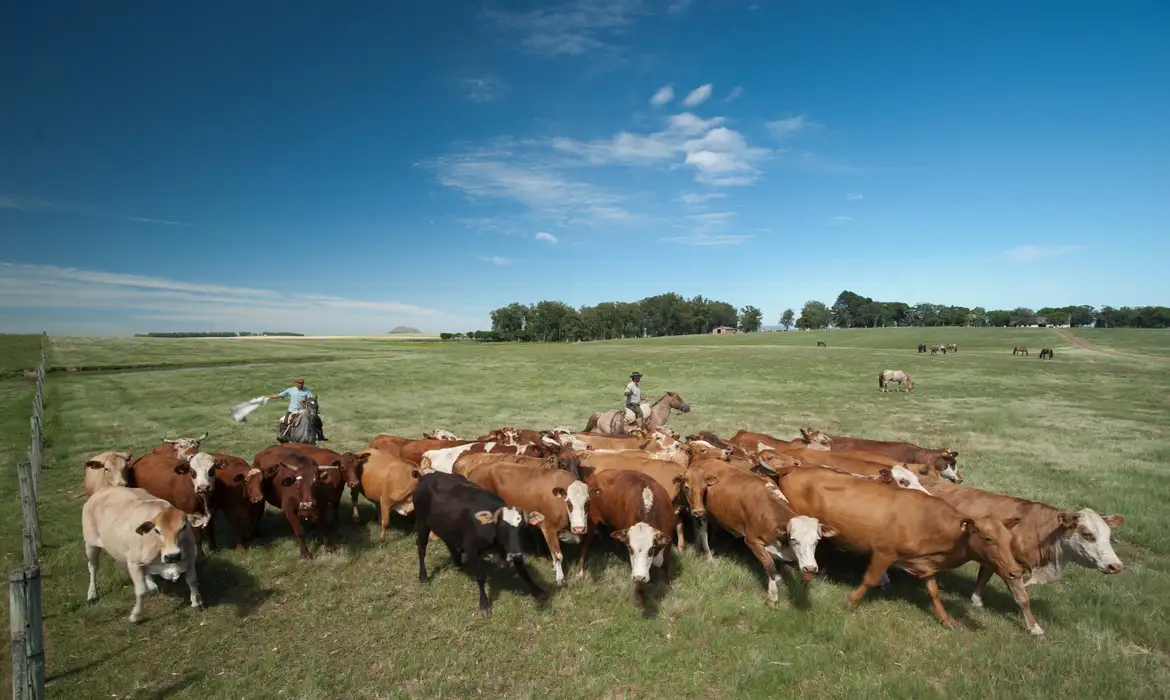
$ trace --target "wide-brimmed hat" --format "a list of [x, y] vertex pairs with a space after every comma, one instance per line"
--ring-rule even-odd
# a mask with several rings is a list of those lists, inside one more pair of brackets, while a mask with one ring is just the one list
[[642, 377], [642, 374], [639, 372], [635, 372], [630, 375], [631, 380], [632, 379], [638, 379]]

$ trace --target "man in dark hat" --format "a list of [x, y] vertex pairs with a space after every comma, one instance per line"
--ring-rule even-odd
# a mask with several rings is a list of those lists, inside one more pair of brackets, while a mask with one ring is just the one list
[[641, 407], [642, 395], [639, 384], [642, 377], [640, 372], [635, 372], [629, 376], [631, 380], [627, 385], [624, 392], [626, 408], [634, 412], [636, 425], [643, 428], [645, 418], [642, 413]]
[[[282, 426], [286, 426], [292, 414], [301, 410], [304, 399], [314, 396], [312, 390], [305, 387], [303, 378], [297, 377], [294, 381], [295, 386], [288, 388], [277, 394], [269, 395], [267, 399], [289, 398], [289, 403], [287, 412], [280, 421]], [[318, 415], [315, 426], [318, 436], [317, 440], [328, 441], [324, 435], [322, 421]]]

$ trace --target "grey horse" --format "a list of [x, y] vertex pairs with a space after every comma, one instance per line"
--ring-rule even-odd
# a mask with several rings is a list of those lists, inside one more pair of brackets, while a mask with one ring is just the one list
[[316, 397], [306, 397], [302, 403], [302, 410], [291, 414], [288, 420], [288, 425], [282, 425], [278, 431], [278, 442], [283, 443], [288, 442], [306, 444], [316, 444], [318, 432], [316, 426], [319, 419], [319, 407]]

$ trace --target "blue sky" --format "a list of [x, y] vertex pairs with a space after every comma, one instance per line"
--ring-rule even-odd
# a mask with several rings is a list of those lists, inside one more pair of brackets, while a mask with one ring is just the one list
[[998, 307], [1170, 303], [1164, 268], [1170, 241], [1170, 6], [1163, 2], [1085, 3], [783, 2], [772, 0], [576, 0], [539, 3], [439, 1], [288, 3], [255, 0], [247, 3], [21, 3], [6, 11], [0, 30], [0, 59], [9, 67], [0, 114], [0, 329], [102, 334], [175, 329], [292, 330], [310, 333], [380, 332], [403, 323], [428, 331], [487, 328], [489, 309], [514, 301], [562, 300], [577, 305], [676, 291], [761, 307], [769, 324], [810, 298], [831, 303], [842, 288], [879, 299]]

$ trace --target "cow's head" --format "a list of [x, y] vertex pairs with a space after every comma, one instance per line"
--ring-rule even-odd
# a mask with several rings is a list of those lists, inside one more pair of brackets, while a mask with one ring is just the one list
[[311, 521], [316, 520], [316, 503], [314, 493], [314, 487], [320, 480], [320, 469], [315, 465], [306, 465], [288, 464], [283, 462], [278, 464], [276, 472], [273, 478], [274, 484], [280, 492], [282, 502], [290, 499], [295, 499], [297, 515]]
[[201, 436], [194, 438], [181, 438], [171, 439], [163, 438], [162, 442], [171, 446], [177, 458], [187, 461], [194, 457], [198, 452], [201, 442], [207, 437], [208, 433], [204, 432]]
[[757, 456], [752, 470], [768, 476], [776, 476], [782, 473], [782, 470], [802, 466], [803, 462], [786, 453], [770, 449], [760, 451]]
[[920, 491], [928, 495], [932, 495], [922, 485], [918, 476], [904, 465], [894, 465], [889, 470], [895, 484], [900, 487]]
[[780, 533], [779, 540], [781, 546], [789, 548], [794, 555], [801, 573], [802, 579], [806, 582], [810, 581], [819, 571], [815, 556], [817, 544], [821, 539], [835, 536], [838, 532], [830, 526], [820, 523], [817, 519], [798, 515], [789, 520], [784, 530]]
[[1011, 581], [1024, 577], [1028, 572], [1016, 559], [1013, 553], [1013, 540], [1010, 530], [1019, 523], [1020, 518], [1014, 517], [1003, 520], [995, 518], [982, 517], [978, 518], [963, 518], [959, 526], [966, 532], [969, 546], [980, 561], [993, 566], [1004, 581]]
[[806, 442], [809, 449], [825, 451], [830, 451], [832, 446], [832, 441], [830, 437], [818, 430], [808, 427], [801, 427], [800, 431], [802, 438]]
[[671, 535], [659, 531], [647, 523], [639, 522], [630, 527], [612, 532], [611, 537], [627, 545], [632, 571], [632, 580], [637, 583], [646, 583], [649, 579], [651, 562], [663, 555], [663, 550], [671, 543]]
[[191, 477], [194, 483], [194, 489], [197, 494], [210, 494], [214, 488], [215, 478], [215, 470], [224, 466], [224, 461], [215, 459], [210, 453], [199, 452], [187, 462], [176, 465], [174, 470], [176, 474], [185, 474]]
[[431, 432], [422, 434], [424, 439], [429, 439], [445, 441], [458, 441], [461, 439], [451, 432], [443, 429], [437, 429]]
[[163, 563], [176, 563], [183, 560], [183, 552], [181, 544], [181, 534], [189, 525], [186, 514], [171, 505], [163, 508], [153, 519], [144, 521], [134, 529], [139, 536], [156, 538], [159, 544], [159, 556]]
[[358, 488], [361, 482], [361, 477], [365, 463], [369, 460], [369, 453], [353, 453], [347, 452], [342, 454], [340, 460], [334, 463], [340, 467], [342, 475], [350, 489]]
[[131, 452], [124, 452], [106, 451], [90, 458], [85, 465], [87, 470], [100, 470], [102, 474], [102, 484], [108, 486], [127, 486], [130, 472]]
[[474, 516], [480, 525], [494, 528], [494, 540], [497, 547], [505, 556], [507, 562], [524, 561], [521, 537], [521, 531], [525, 523], [536, 526], [544, 521], [544, 515], [536, 511], [526, 512], [512, 506], [505, 506], [492, 511], [485, 510], [476, 512]]
[[957, 468], [957, 462], [958, 450], [948, 449], [929, 451], [931, 458], [925, 461], [926, 465], [936, 468], [940, 477], [958, 484], [962, 483], [963, 479]]
[[251, 503], [260, 503], [264, 498], [262, 487], [263, 483], [263, 473], [260, 469], [252, 467], [246, 472], [239, 473], [233, 480], [236, 483], [242, 485], [245, 495]]
[[571, 533], [575, 535], [583, 535], [587, 532], [588, 522], [588, 512], [589, 488], [585, 483], [579, 480], [574, 480], [567, 488], [555, 487], [552, 490], [553, 495], [564, 500], [568, 512], [570, 529]]
[[728, 447], [717, 447], [703, 440], [694, 440], [684, 444], [683, 449], [686, 453], [692, 462], [698, 459], [708, 458], [729, 461], [734, 452]]
[[1064, 540], [1064, 549], [1070, 553], [1075, 562], [1085, 567], [1109, 574], [1118, 573], [1125, 567], [1111, 545], [1111, 529], [1123, 523], [1125, 518], [1120, 515], [1102, 516], [1088, 507], [1075, 513], [1061, 513], [1060, 519]]
[[682, 474], [674, 477], [674, 483], [681, 485], [683, 494], [686, 499], [688, 508], [695, 517], [700, 518], [705, 517], [705, 502], [707, 490], [719, 481], [718, 477], [714, 475], [704, 474], [697, 470], [689, 469]]

